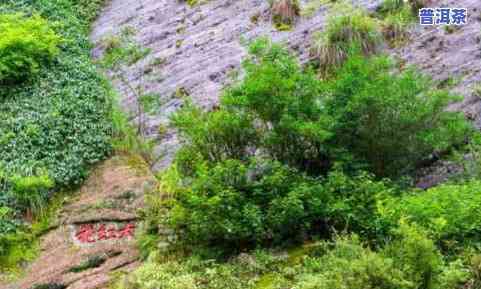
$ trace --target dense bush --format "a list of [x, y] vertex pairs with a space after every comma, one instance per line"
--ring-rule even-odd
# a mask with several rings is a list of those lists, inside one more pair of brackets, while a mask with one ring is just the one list
[[222, 110], [208, 114], [188, 107], [173, 118], [173, 122], [185, 139], [188, 147], [201, 154], [202, 158], [212, 162], [220, 159], [237, 158], [241, 155], [245, 159], [256, 154], [255, 148], [275, 159], [290, 166], [313, 172], [325, 172], [329, 164], [327, 148], [324, 144], [329, 137], [330, 118], [322, 111], [322, 86], [312, 71], [302, 71], [296, 60], [284, 49], [277, 45], [271, 45], [267, 40], [263, 39], [250, 46], [250, 56], [244, 62], [245, 76], [244, 81], [228, 90], [222, 99]]
[[378, 200], [394, 192], [385, 183], [375, 181], [369, 174], [359, 172], [359, 168], [367, 168], [378, 177], [398, 177], [411, 171], [418, 163], [436, 150], [444, 150], [463, 139], [470, 128], [459, 114], [444, 112], [444, 106], [454, 98], [448, 92], [432, 90], [428, 80], [412, 70], [392, 74], [394, 67], [386, 57], [375, 57], [368, 59], [361, 55], [353, 54], [329, 81], [319, 81], [311, 70], [304, 71], [284, 49], [261, 39], [250, 46], [250, 55], [244, 62], [245, 76], [242, 82], [228, 89], [222, 98], [220, 107], [212, 112], [205, 112], [188, 104], [172, 118], [173, 124], [178, 128], [185, 145], [177, 155], [174, 166], [164, 181], [169, 184], [166, 191], [174, 196], [171, 224], [187, 234], [191, 241], [232, 245], [259, 243], [289, 239], [311, 232], [326, 234], [329, 226], [351, 230], [368, 237], [383, 237], [390, 225], [376, 215]]
[[350, 178], [338, 172], [330, 174], [325, 182], [304, 175], [277, 162], [228, 160], [209, 166], [204, 163], [198, 164], [191, 182], [184, 186], [178, 175], [173, 177], [171, 173], [162, 181], [172, 183], [175, 190], [167, 192], [177, 195], [172, 211], [171, 222], [177, 227], [182, 229], [192, 243], [222, 244], [226, 246], [243, 246], [255, 243], [278, 242], [305, 236], [309, 233], [325, 234], [328, 226], [333, 226], [340, 229], [352, 229], [371, 237], [381, 233], [384, 228], [377, 220], [375, 215], [377, 198], [389, 191], [383, 183], [374, 182], [366, 175]]
[[325, 254], [319, 258], [308, 258], [305, 262], [305, 272], [301, 275], [297, 277], [298, 282], [294, 288], [305, 289], [339, 289], [343, 288], [358, 289], [365, 288], [402, 289], [415, 288], [410, 281], [406, 279], [402, 271], [396, 267], [395, 261], [380, 254], [372, 251], [368, 248], [364, 247], [357, 237], [354, 236], [349, 238], [344, 237], [340, 238], [334, 243], [334, 247]]
[[395, 68], [391, 60], [385, 57], [375, 57], [368, 59], [354, 54], [338, 72], [331, 82], [331, 95], [327, 105], [331, 115], [335, 119], [332, 131], [335, 132], [335, 141], [358, 157], [366, 161], [370, 165], [370, 169], [378, 176], [384, 176], [395, 177], [406, 174], [424, 159], [429, 158], [430, 153], [444, 151], [456, 144], [464, 142], [471, 133], [471, 126], [466, 121], [462, 114], [444, 111], [447, 104], [458, 99], [446, 91], [433, 89], [433, 83], [424, 76], [411, 69], [398, 73], [393, 73]]
[[422, 225], [438, 238], [446, 240], [453, 239], [460, 241], [471, 239], [479, 241], [481, 226], [481, 182], [477, 181], [472, 181], [464, 184], [448, 184], [433, 188], [423, 192], [416, 191], [401, 198], [394, 198], [387, 200], [382, 210], [382, 215], [393, 222], [404, 216], [410, 220]]
[[303, 273], [297, 276], [298, 283], [293, 288], [305, 289], [322, 288], [330, 289], [343, 288], [357, 289], [368, 288], [410, 288], [435, 289], [461, 288], [470, 275], [469, 270], [458, 261], [449, 263], [444, 260], [432, 241], [423, 233], [423, 229], [416, 226], [401, 224], [397, 237], [390, 246], [375, 252], [364, 246], [356, 236], [337, 238], [333, 248], [320, 257], [306, 259], [303, 268]]
[[38, 73], [40, 66], [44, 63], [53, 59], [59, 52], [58, 46], [61, 39], [54, 31], [46, 20], [37, 15], [27, 17], [19, 13], [15, 14], [0, 14], [0, 84], [4, 83], [17, 82], [23, 81], [32, 74]]

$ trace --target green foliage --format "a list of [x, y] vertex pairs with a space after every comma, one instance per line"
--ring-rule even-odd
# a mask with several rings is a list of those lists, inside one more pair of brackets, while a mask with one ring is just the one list
[[[187, 141], [183, 150], [188, 150], [190, 155], [198, 155], [207, 160], [214, 162], [225, 160], [231, 158], [244, 159], [249, 157], [249, 146], [254, 145], [258, 137], [256, 130], [252, 127], [252, 123], [249, 118], [234, 114], [221, 110], [210, 113], [206, 113], [189, 103], [187, 103], [182, 110], [172, 118], [172, 122]], [[181, 152], [178, 157], [183, 157]]]
[[310, 289], [315, 288], [327, 288], [331, 289], [340, 288], [416, 288], [423, 289], [438, 288], [461, 288], [470, 275], [467, 268], [457, 260], [450, 263], [445, 261], [431, 239], [429, 239], [420, 227], [401, 222], [400, 227], [396, 231], [395, 238], [392, 243], [377, 252], [375, 252], [364, 246], [357, 236], [343, 237], [337, 238], [332, 249], [328, 249], [324, 254], [325, 246], [320, 246], [322, 257], [307, 257], [302, 267], [302, 273], [296, 277], [298, 284], [294, 288]]
[[10, 181], [12, 185], [12, 190], [13, 196], [16, 200], [19, 207], [23, 209], [29, 209], [34, 213], [38, 213], [42, 210], [46, 203], [49, 190], [54, 187], [54, 183], [47, 175], [33, 176], [22, 177], [17, 175], [15, 175], [10, 178]]
[[366, 161], [370, 166], [371, 171], [378, 176], [397, 177], [408, 173], [421, 161], [428, 158], [435, 151], [445, 151], [454, 145], [462, 143], [470, 134], [472, 130], [470, 124], [466, 122], [462, 114], [444, 111], [447, 104], [458, 99], [446, 91], [433, 89], [433, 85], [430, 80], [411, 69], [398, 73], [392, 73], [395, 65], [386, 57], [376, 57], [368, 59], [361, 56], [352, 55], [331, 81], [331, 97], [328, 102], [328, 106], [335, 120], [334, 130], [336, 142], [348, 149], [357, 157]]
[[100, 64], [105, 68], [112, 70], [117, 71], [123, 67], [132, 65], [144, 58], [150, 53], [150, 49], [139, 46], [133, 39], [135, 32], [132, 27], [125, 27], [119, 35], [112, 35], [105, 37], [102, 41], [102, 45], [105, 51], [105, 52]]
[[[150, 161], [150, 153], [144, 150], [151, 145], [143, 138], [145, 127], [145, 114], [154, 112], [158, 108], [159, 104], [160, 96], [154, 93], [146, 93], [142, 75], [138, 85], [134, 84], [128, 77], [129, 67], [144, 58], [150, 53], [150, 49], [138, 45], [133, 38], [136, 31], [131, 27], [125, 27], [119, 35], [112, 35], [103, 39], [102, 43], [104, 50], [104, 54], [102, 58], [99, 62], [102, 68], [116, 80], [120, 81], [128, 90], [128, 93], [135, 97], [136, 103], [136, 108], [132, 118], [136, 119], [137, 125], [136, 129], [137, 131], [135, 135], [132, 134], [132, 126], [127, 122], [123, 120], [121, 115], [119, 115], [120, 109], [114, 108], [115, 125], [122, 125], [122, 127], [117, 131], [125, 135], [119, 139], [122, 145], [127, 145], [127, 147], [134, 145], [134, 144], [139, 146], [134, 148], [136, 153], [140, 153], [144, 156], [146, 160]], [[123, 141], [125, 136], [129, 141]], [[131, 139], [138, 138], [138, 140]]]
[[187, 236], [192, 242], [231, 245], [245, 245], [250, 242], [264, 242], [274, 238], [278, 240], [306, 229], [318, 216], [322, 216], [326, 197], [323, 191], [315, 188], [315, 183], [305, 180], [295, 172], [276, 162], [268, 163], [259, 163], [252, 161], [246, 164], [236, 160], [228, 160], [218, 163], [212, 167], [197, 168], [192, 184], [174, 192], [178, 197], [172, 211], [172, 223], [179, 228], [185, 228]]
[[378, 220], [375, 213], [377, 200], [384, 194], [389, 194], [389, 190], [383, 183], [374, 181], [367, 175], [350, 178], [339, 172], [332, 172], [325, 181], [308, 177], [277, 162], [251, 160], [246, 162], [231, 159], [209, 166], [205, 163], [201, 163], [194, 169], [195, 173], [186, 184], [176, 172], [167, 173], [161, 181], [167, 184], [162, 192], [176, 196], [171, 213], [171, 225], [182, 230], [182, 234], [192, 243], [229, 246], [229, 250], [236, 246], [248, 246], [255, 243], [263, 244], [272, 242], [279, 243], [302, 237], [319, 229], [318, 234], [325, 234], [328, 225], [341, 229], [355, 230], [367, 236], [375, 236], [382, 235], [386, 229]]
[[107, 259], [105, 256], [99, 255], [95, 255], [93, 256], [89, 256], [88, 259], [78, 265], [72, 267], [67, 271], [76, 273], [84, 271], [92, 268], [96, 268], [101, 266], [106, 260]]
[[427, 229], [438, 238], [444, 240], [454, 239], [462, 242], [470, 239], [479, 241], [479, 233], [481, 226], [481, 182], [474, 180], [463, 184], [448, 184], [433, 188], [421, 193], [416, 191], [401, 198], [392, 198], [387, 200], [381, 212], [382, 215], [393, 222], [404, 216], [410, 220], [419, 224]]
[[328, 20], [326, 30], [321, 34], [314, 35], [312, 46], [312, 54], [319, 59], [320, 72], [322, 76], [326, 76], [333, 70], [341, 66], [348, 57], [352, 46], [357, 45], [365, 56], [372, 55], [379, 51], [379, 47], [382, 43], [382, 36], [380, 30], [380, 26], [375, 19], [371, 18], [363, 11], [359, 9], [355, 10], [349, 7], [337, 6], [338, 14], [332, 15]]
[[1, 273], [15, 273], [21, 264], [27, 261], [33, 260], [36, 256], [38, 244], [35, 241], [35, 236], [27, 231], [17, 227], [15, 232], [4, 233], [0, 234], [0, 261]]
[[392, 258], [399, 262], [399, 265], [411, 281], [415, 284], [420, 284], [419, 288], [427, 288], [425, 289], [435, 288], [435, 276], [440, 273], [443, 262], [442, 258], [433, 241], [429, 239], [422, 229], [413, 225], [409, 225], [402, 221], [401, 220], [400, 226], [397, 230], [398, 240], [396, 240], [390, 244], [385, 249]]
[[183, 232], [191, 242], [235, 246], [276, 242], [304, 237], [314, 230], [323, 235], [329, 233], [329, 225], [341, 230], [346, 229], [378, 240], [387, 234], [392, 224], [377, 215], [377, 205], [383, 198], [394, 194], [388, 183], [378, 182], [368, 173], [359, 173], [359, 168], [368, 168], [378, 177], [397, 177], [410, 172], [418, 163], [436, 150], [445, 150], [464, 139], [471, 128], [458, 113], [444, 112], [444, 107], [454, 98], [445, 91], [432, 90], [428, 80], [412, 70], [391, 74], [393, 67], [386, 57], [367, 58], [356, 54], [352, 55], [330, 80], [318, 80], [311, 70], [302, 71], [296, 61], [283, 49], [265, 40], [259, 40], [250, 46], [250, 55], [244, 62], [245, 76], [242, 82], [229, 88], [222, 97], [220, 107], [212, 112], [205, 112], [188, 103], [171, 120], [180, 133], [184, 145], [177, 155], [174, 165], [161, 182], [167, 185], [163, 191], [173, 196], [170, 224]]
[[[33, 260], [37, 256], [38, 250], [38, 237], [48, 231], [55, 222], [59, 209], [61, 209], [66, 199], [63, 194], [59, 194], [51, 200], [49, 204], [44, 206], [40, 212], [36, 212], [35, 218], [30, 226], [23, 225], [14, 219], [14, 210], [9, 208], [0, 210], [0, 273], [10, 275], [15, 277], [25, 262]], [[1, 216], [1, 211], [5, 212], [5, 215]], [[6, 226], [4, 222], [8, 222]]]
[[324, 172], [329, 165], [327, 147], [323, 144], [331, 135], [329, 130], [332, 119], [323, 112], [322, 83], [317, 80], [314, 72], [309, 70], [303, 71], [295, 59], [284, 49], [278, 45], [273, 45], [264, 38], [253, 43], [249, 48], [250, 56], [244, 61], [243, 65], [246, 75], [241, 83], [227, 90], [221, 101], [227, 112], [235, 114], [242, 118], [255, 119], [253, 126], [258, 132], [260, 139], [256, 140], [260, 148], [273, 158], [287, 165], [314, 172]]
[[[420, 227], [402, 223], [391, 246], [374, 251], [370, 248], [356, 235], [338, 236], [332, 241], [325, 241], [309, 244], [309, 251], [303, 250], [301, 258], [297, 258], [295, 253], [257, 251], [241, 254], [228, 260], [218, 260], [196, 255], [188, 257], [172, 256], [166, 260], [158, 257], [156, 253], [136, 271], [115, 284], [114, 289], [136, 289], [159, 288], [178, 289], [182, 288], [213, 289], [219, 288], [268, 289], [294, 288], [299, 289], [363, 289], [367, 288], [384, 289], [434, 289], [477, 288], [467, 286], [468, 279], [473, 277], [468, 266], [459, 260], [447, 262], [443, 259], [431, 240], [423, 233]], [[295, 263], [291, 259], [298, 259]]]
[[[83, 17], [97, 13], [89, 10], [98, 7], [99, 1], [95, 1], [96, 5], [88, 5], [94, 2], [66, 0], [7, 0], [0, 3], [1, 25], [6, 29], [0, 29], [0, 43], [5, 44], [9, 41], [16, 45], [14, 53], [22, 52], [27, 57], [32, 57], [26, 62], [19, 61], [18, 65], [32, 65], [15, 71], [23, 73], [33, 69], [37, 72], [29, 76], [29, 81], [0, 86], [0, 171], [0, 207], [9, 207], [10, 213], [0, 221], [0, 260], [3, 271], [21, 265], [23, 261], [29, 259], [32, 244], [46, 224], [28, 226], [19, 220], [25, 211], [30, 218], [39, 219], [44, 213], [46, 203], [55, 192], [79, 185], [87, 177], [90, 166], [106, 157], [111, 151], [111, 89], [100, 75], [90, 58], [90, 45], [88, 37], [89, 24]], [[55, 65], [40, 65], [55, 58]], [[5, 26], [7, 20], [17, 24]], [[4, 59], [1, 51], [0, 64]], [[23, 15], [34, 15], [29, 18]], [[79, 9], [80, 3], [85, 5]], [[6, 32], [9, 36], [4, 38]]]
[[49, 23], [38, 15], [27, 17], [20, 13], [14, 14], [0, 14], [0, 84], [21, 82], [30, 77], [30, 75], [38, 73], [42, 64], [52, 61], [59, 53], [58, 45], [61, 43], [61, 37], [56, 34]]
[[77, 14], [79, 19], [83, 21], [88, 25], [94, 21], [97, 17], [101, 10], [101, 9], [106, 1], [104, 0], [71, 0], [72, 3], [73, 1], [74, 8]]
[[372, 251], [368, 248], [365, 248], [356, 236], [348, 238], [345, 237], [337, 239], [333, 248], [320, 258], [308, 258], [305, 262], [305, 273], [297, 277], [298, 283], [295, 288], [304, 289], [339, 289], [343, 288], [358, 289], [366, 288], [393, 289], [402, 289], [415, 288], [410, 281], [406, 279], [402, 271], [396, 267], [396, 261], [385, 257], [381, 254]]
[[411, 12], [408, 7], [404, 7], [404, 8], [396, 12], [390, 13], [385, 17], [382, 26], [382, 32], [385, 38], [390, 41], [391, 45], [395, 46], [404, 42], [408, 39], [409, 35], [408, 31], [409, 27], [413, 22], [414, 17], [412, 16]]
[[167, 289], [240, 289], [253, 288], [262, 275], [276, 268], [280, 264], [285, 260], [262, 251], [258, 251], [251, 254], [243, 254], [227, 263], [211, 259], [206, 259], [195, 255], [187, 258], [181, 258], [159, 262], [155, 258], [151, 258], [133, 273], [118, 279], [110, 288], [121, 289], [146, 289], [150, 288]]
[[392, 13], [393, 12], [402, 10], [406, 5], [406, 1], [402, 0], [384, 0], [377, 10], [378, 10], [379, 13], [384, 14]]
[[408, 31], [412, 23], [416, 21], [418, 13], [414, 13], [410, 3], [402, 0], [385, 0], [377, 11], [378, 17], [382, 19], [382, 32], [384, 36], [389, 42], [392, 47], [403, 43], [408, 39], [409, 33]]

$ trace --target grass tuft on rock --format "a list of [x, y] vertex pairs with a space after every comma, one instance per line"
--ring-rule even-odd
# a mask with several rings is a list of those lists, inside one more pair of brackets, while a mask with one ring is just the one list
[[365, 56], [372, 55], [379, 51], [382, 41], [382, 36], [380, 30], [380, 26], [376, 20], [370, 17], [364, 12], [360, 10], [354, 10], [349, 7], [343, 7], [339, 6], [343, 12], [339, 14], [335, 14], [331, 15], [328, 21], [326, 30], [321, 34], [314, 35], [311, 54], [319, 60], [319, 64], [321, 75], [325, 75], [333, 69], [341, 66], [345, 61], [350, 53], [350, 49], [353, 44], [357, 44]]

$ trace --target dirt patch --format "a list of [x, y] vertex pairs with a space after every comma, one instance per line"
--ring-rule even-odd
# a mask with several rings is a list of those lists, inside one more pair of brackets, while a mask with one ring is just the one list
[[133, 238], [141, 225], [137, 217], [136, 211], [142, 207], [145, 193], [155, 188], [157, 184], [152, 174], [146, 174], [146, 170], [140, 170], [129, 165], [129, 159], [124, 157], [115, 157], [99, 165], [92, 173], [91, 176], [80, 190], [77, 197], [62, 209], [57, 224], [53, 224], [55, 228], [41, 238], [41, 249], [40, 256], [26, 268], [24, 277], [13, 284], [6, 285], [1, 288], [14, 289], [47, 288], [88, 289], [105, 288], [110, 279], [113, 272], [120, 270], [133, 270], [138, 264], [138, 252]]

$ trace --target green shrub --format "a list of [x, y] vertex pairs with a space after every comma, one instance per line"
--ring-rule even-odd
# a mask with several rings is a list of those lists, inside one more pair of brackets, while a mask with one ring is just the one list
[[229, 250], [236, 246], [249, 246], [253, 244], [279, 243], [300, 240], [309, 234], [328, 234], [331, 227], [356, 231], [366, 236], [377, 237], [386, 233], [387, 228], [378, 220], [376, 203], [383, 194], [389, 194], [390, 190], [382, 182], [374, 182], [367, 174], [351, 178], [339, 172], [333, 172], [325, 180], [308, 177], [277, 162], [227, 160], [211, 166], [205, 163], [197, 164], [193, 176], [178, 175], [174, 172], [165, 175], [162, 181], [165, 187], [163, 193], [174, 195], [175, 199], [172, 204], [170, 223], [191, 243], [226, 246]]
[[301, 231], [309, 228], [313, 222], [325, 216], [325, 205], [328, 201], [325, 193], [320, 186], [285, 166], [275, 162], [262, 163], [254, 161], [243, 163], [237, 160], [227, 160], [210, 167], [206, 167], [201, 164], [196, 169], [192, 183], [185, 187], [180, 186], [180, 180], [164, 180], [177, 183], [176, 191], [170, 192], [176, 194], [176, 201], [172, 210], [172, 223], [176, 228], [183, 229], [184, 233], [190, 242], [228, 246], [248, 245], [256, 242], [263, 243], [274, 240], [281, 241], [283, 237], [297, 237]]
[[362, 52], [366, 57], [379, 51], [380, 44], [382, 44], [382, 36], [380, 32], [380, 26], [376, 21], [361, 10], [355, 10], [352, 8], [346, 9], [336, 8], [341, 10], [342, 14], [331, 15], [328, 20], [326, 29], [322, 34], [318, 34], [313, 38], [312, 49], [312, 53], [319, 61], [321, 75], [325, 76], [334, 69], [340, 67], [348, 57], [352, 46], [355, 45], [359, 46]]
[[239, 159], [245, 159], [249, 157], [249, 147], [256, 145], [258, 137], [251, 119], [242, 115], [234, 114], [224, 110], [220, 110], [209, 113], [204, 113], [201, 109], [194, 106], [188, 102], [181, 111], [172, 118], [172, 122], [179, 131], [180, 134], [186, 141], [184, 149], [189, 149], [192, 153], [192, 155], [199, 154], [206, 160], [213, 162], [221, 161], [232, 158]]
[[33, 213], [40, 213], [45, 206], [47, 202], [49, 190], [51, 190], [54, 186], [54, 182], [46, 175], [32, 176], [23, 177], [16, 175], [12, 177], [8, 180], [12, 183], [12, 189], [13, 195], [17, 203], [17, 206], [25, 210], [31, 211]]
[[441, 255], [433, 241], [429, 239], [423, 229], [414, 225], [410, 225], [402, 221], [398, 229], [396, 230], [397, 238], [384, 249], [387, 255], [396, 260], [397, 265], [414, 284], [418, 284], [418, 288], [423, 288], [428, 289], [435, 288], [436, 279], [441, 271], [443, 265], [443, 261]]
[[338, 238], [333, 245], [334, 247], [323, 256], [319, 258], [309, 258], [305, 262], [306, 273], [295, 277], [299, 280], [293, 288], [304, 289], [340, 289], [344, 288], [355, 289], [371, 288], [380, 289], [402, 289], [415, 288], [410, 281], [405, 278], [403, 272], [396, 267], [395, 260], [385, 257], [381, 254], [372, 251], [368, 248], [364, 247], [356, 236]]
[[171, 224], [185, 234], [190, 242], [234, 246], [294, 240], [315, 231], [321, 234], [329, 233], [328, 225], [338, 229], [347, 229], [372, 238], [381, 239], [393, 225], [376, 214], [378, 201], [394, 193], [385, 182], [377, 182], [369, 173], [359, 173], [360, 168], [368, 168], [379, 177], [397, 177], [410, 172], [418, 163], [436, 150], [444, 150], [463, 139], [470, 127], [459, 114], [444, 111], [445, 105], [454, 98], [445, 91], [430, 91], [430, 82], [411, 70], [400, 73], [391, 73], [393, 66], [385, 57], [367, 58], [354, 54], [330, 81], [319, 81], [311, 70], [302, 71], [297, 63], [285, 50], [262, 39], [250, 46], [250, 56], [243, 62], [246, 73], [243, 81], [227, 90], [222, 98], [220, 107], [212, 112], [204, 112], [188, 103], [171, 120], [179, 130], [184, 146], [177, 155], [173, 166], [163, 181], [166, 187], [164, 191], [174, 197]]
[[[338, 237], [333, 244], [325, 243], [313, 252], [310, 257], [306, 257], [304, 262], [294, 280], [294, 285], [290, 288], [309, 289], [317, 289], [324, 288], [328, 289], [345, 288], [353, 289], [374, 288], [416, 288], [421, 289], [462, 288], [470, 276], [467, 267], [457, 260], [448, 263], [443, 258], [434, 243], [426, 234], [421, 227], [401, 222], [394, 235], [394, 240], [385, 247], [376, 252], [365, 246], [356, 235], [345, 237]], [[320, 258], [314, 255], [321, 253]]]
[[326, 141], [331, 135], [329, 131], [332, 119], [323, 110], [323, 85], [316, 77], [315, 73], [310, 70], [302, 70], [297, 61], [283, 47], [271, 43], [265, 39], [260, 39], [252, 44], [249, 48], [250, 56], [245, 59], [243, 65], [246, 74], [244, 80], [239, 84], [227, 90], [221, 100], [223, 108], [228, 112], [250, 120], [260, 137], [257, 147], [272, 158], [290, 166], [314, 173], [325, 173], [330, 166]]
[[471, 181], [464, 184], [448, 184], [433, 188], [421, 193], [417, 191], [406, 195], [401, 198], [392, 198], [387, 201], [381, 211], [382, 215], [393, 222], [404, 216], [410, 220], [419, 224], [426, 228], [433, 234], [439, 238], [445, 240], [454, 239], [461, 241], [472, 239], [479, 241], [479, 237], [481, 225], [481, 182], [477, 181]]
[[52, 60], [59, 52], [58, 46], [61, 40], [60, 36], [57, 35], [46, 20], [37, 15], [32, 16], [28, 18], [18, 12], [17, 14], [0, 14], [0, 83], [18, 82], [23, 81], [31, 75], [38, 72], [42, 64]]
[[444, 151], [457, 144], [461, 144], [472, 132], [471, 126], [460, 113], [448, 112], [444, 109], [448, 104], [458, 98], [443, 90], [434, 90], [431, 80], [411, 69], [398, 73], [392, 72], [395, 68], [392, 62], [384, 56], [368, 58], [358, 55], [352, 55], [331, 81], [331, 95], [327, 105], [334, 119], [335, 144], [345, 147], [357, 157], [367, 162], [370, 166], [370, 170], [378, 176], [398, 177], [407, 174], [423, 160], [428, 159], [432, 153]]

